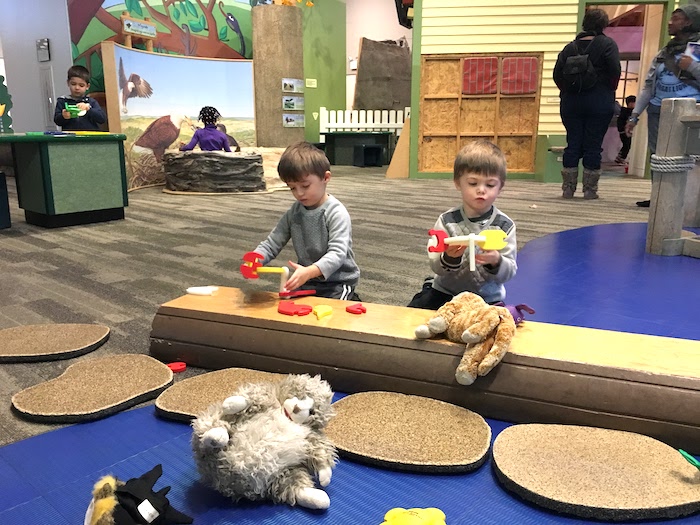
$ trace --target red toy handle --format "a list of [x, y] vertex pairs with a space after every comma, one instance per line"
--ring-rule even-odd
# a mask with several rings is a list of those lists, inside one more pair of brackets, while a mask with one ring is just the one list
[[244, 263], [240, 267], [240, 271], [244, 278], [249, 279], [255, 279], [260, 278], [256, 269], [262, 267], [262, 263], [260, 263], [260, 260], [264, 259], [264, 256], [256, 252], [252, 251], [244, 253], [243, 259]]
[[444, 241], [448, 236], [446, 232], [442, 230], [432, 229], [429, 231], [429, 235], [435, 238], [437, 242], [436, 246], [429, 246], [428, 249], [429, 252], [444, 252], [447, 246]]

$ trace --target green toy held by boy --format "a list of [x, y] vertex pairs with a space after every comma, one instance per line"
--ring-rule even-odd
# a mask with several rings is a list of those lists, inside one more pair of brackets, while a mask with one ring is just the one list
[[70, 90], [70, 96], [58, 97], [54, 115], [54, 122], [65, 131], [100, 131], [100, 125], [106, 121], [106, 116], [99, 104], [95, 99], [86, 95], [90, 85], [89, 81], [90, 77], [89, 71], [84, 66], [72, 66], [67, 72], [67, 83]]

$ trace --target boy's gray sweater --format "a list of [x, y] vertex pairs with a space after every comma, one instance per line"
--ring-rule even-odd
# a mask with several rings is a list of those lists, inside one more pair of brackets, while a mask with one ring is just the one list
[[436, 273], [433, 286], [436, 290], [453, 295], [466, 291], [478, 294], [487, 302], [491, 303], [505, 300], [505, 288], [503, 284], [515, 276], [517, 270], [516, 255], [517, 248], [515, 223], [494, 206], [490, 214], [477, 222], [471, 222], [466, 216], [462, 205], [447, 211], [438, 218], [434, 228], [447, 232], [448, 237], [469, 235], [470, 233], [479, 234], [482, 230], [501, 229], [507, 234], [506, 239], [507, 246], [501, 250], [501, 261], [498, 267], [492, 268], [485, 265], [478, 265], [473, 273], [469, 268], [469, 249], [466, 250], [461, 259], [448, 257], [445, 253], [429, 252], [430, 267]]
[[311, 285], [314, 281], [328, 283], [341, 283], [355, 287], [359, 280], [360, 271], [355, 261], [352, 246], [352, 231], [350, 215], [344, 205], [331, 194], [319, 208], [308, 209], [298, 202], [294, 203], [281, 218], [269, 236], [256, 249], [264, 258], [261, 262], [265, 264], [274, 259], [291, 238], [297, 257], [297, 263], [303, 266], [317, 265], [322, 273], [322, 277], [310, 280]]

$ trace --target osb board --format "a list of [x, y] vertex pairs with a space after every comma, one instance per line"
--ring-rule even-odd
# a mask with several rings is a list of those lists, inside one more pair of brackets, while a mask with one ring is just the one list
[[[481, 140], [486, 140], [495, 143], [496, 140], [494, 136], [470, 136], [466, 135], [460, 137], [459, 144], [458, 148], [460, 149], [469, 143], [474, 141]], [[510, 165], [507, 166], [510, 168]]]
[[506, 156], [508, 169], [510, 171], [534, 171], [534, 157], [532, 153], [534, 141], [533, 137], [501, 137], [496, 140], [498, 145]]
[[361, 462], [402, 470], [426, 472], [470, 472], [483, 465], [490, 447], [491, 429], [480, 415], [455, 405], [428, 398], [389, 392], [366, 392], [347, 396], [333, 404], [336, 414], [327, 427], [326, 434], [334, 443], [342, 455]]
[[514, 133], [525, 133], [532, 134], [537, 129], [539, 109], [537, 105], [537, 101], [534, 97], [524, 98], [502, 98], [500, 101], [499, 111], [498, 130], [499, 134]]
[[458, 103], [457, 99], [430, 99], [424, 101], [421, 113], [421, 121], [423, 128], [424, 135], [440, 134], [443, 133], [456, 134], [457, 130], [457, 121]]
[[633, 520], [675, 518], [700, 511], [700, 471], [684, 459], [678, 451], [661, 442], [639, 434], [587, 427], [566, 425], [535, 425], [516, 425], [506, 429], [496, 438], [493, 447], [493, 465], [498, 479], [507, 488], [525, 499], [548, 509], [585, 518], [603, 520]]
[[419, 158], [420, 160], [419, 171], [447, 171], [449, 172], [453, 170], [454, 160], [457, 152], [456, 145], [457, 141], [456, 137], [435, 137], [427, 136], [422, 139], [420, 147]]
[[462, 99], [461, 103], [460, 120], [459, 130], [461, 134], [478, 133], [495, 133], [496, 125], [496, 114], [497, 102], [495, 97], [489, 98], [470, 98]]
[[421, 93], [423, 97], [427, 96], [436, 95], [442, 96], [449, 95], [458, 96], [461, 92], [461, 59], [428, 59], [424, 58], [421, 70]]

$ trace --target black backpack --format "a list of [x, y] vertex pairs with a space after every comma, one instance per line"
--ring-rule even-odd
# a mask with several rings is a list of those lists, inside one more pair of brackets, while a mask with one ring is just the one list
[[563, 66], [562, 71], [564, 82], [564, 86], [563, 91], [570, 93], [578, 93], [592, 89], [598, 81], [598, 75], [591, 58], [597, 36], [590, 41], [585, 54], [581, 53], [578, 46], [578, 41], [574, 40], [572, 43], [577, 53], [568, 57]]

